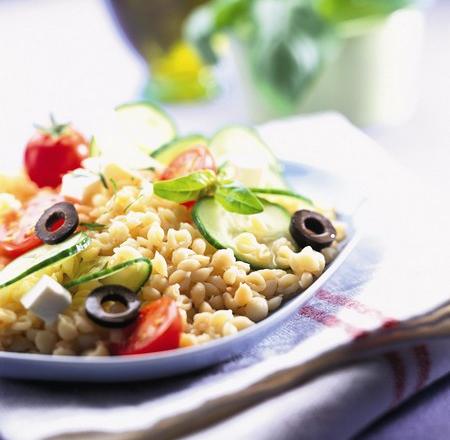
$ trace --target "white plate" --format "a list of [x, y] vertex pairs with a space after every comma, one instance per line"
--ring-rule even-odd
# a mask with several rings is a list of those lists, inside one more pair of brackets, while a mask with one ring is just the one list
[[347, 237], [337, 258], [329, 265], [321, 276], [303, 293], [287, 301], [275, 312], [261, 322], [235, 335], [210, 342], [204, 345], [147, 355], [97, 358], [66, 356], [56, 356], [0, 352], [0, 377], [27, 379], [69, 381], [115, 382], [159, 378], [188, 372], [216, 364], [242, 352], [255, 344], [276, 327], [280, 326], [315, 294], [338, 269], [346, 259], [358, 241], [359, 235], [359, 228], [350, 213], [354, 213], [362, 201], [361, 195], [355, 195], [355, 190], [348, 183], [320, 170], [287, 162], [286, 167], [286, 176], [295, 189], [311, 197], [331, 201], [340, 209], [341, 216], [347, 225]]

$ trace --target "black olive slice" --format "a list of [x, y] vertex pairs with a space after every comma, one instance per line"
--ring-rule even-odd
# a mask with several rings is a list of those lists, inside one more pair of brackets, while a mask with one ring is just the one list
[[35, 233], [44, 243], [51, 244], [56, 244], [62, 242], [72, 234], [77, 229], [79, 222], [78, 214], [73, 204], [66, 202], [60, 202], [52, 206], [45, 211], [39, 219], [35, 227]]
[[330, 246], [336, 237], [336, 231], [333, 225], [327, 218], [320, 214], [309, 210], [299, 210], [292, 215], [290, 226], [290, 232], [293, 238], [300, 247], [311, 246], [313, 249], [318, 251], [326, 247]]
[[[134, 292], [123, 286], [117, 285], [105, 285], [94, 289], [87, 298], [85, 304], [85, 310], [87, 315], [92, 321], [101, 326], [111, 328], [119, 328], [127, 326], [137, 319], [141, 303]], [[106, 311], [104, 305], [109, 301], [121, 304], [126, 309], [122, 311]]]

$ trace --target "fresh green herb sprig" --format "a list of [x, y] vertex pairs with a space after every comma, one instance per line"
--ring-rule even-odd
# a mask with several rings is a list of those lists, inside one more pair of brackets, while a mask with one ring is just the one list
[[124, 213], [127, 213], [129, 209], [141, 199], [142, 199], [144, 195], [143, 194], [139, 194], [138, 197], [127, 205], [124, 210]]
[[101, 182], [103, 186], [106, 190], [110, 190], [109, 189], [105, 176], [104, 177], [103, 173], [99, 172], [98, 174]]
[[94, 222], [90, 223], [86, 222], [82, 222], [81, 221], [80, 226], [84, 227], [89, 230], [102, 230], [106, 228], [106, 225]]
[[217, 175], [213, 172], [209, 170], [197, 171], [182, 177], [170, 180], [155, 182], [153, 188], [154, 194], [162, 198], [179, 203], [194, 201], [206, 196], [214, 196], [215, 200], [223, 206], [227, 211], [235, 213], [248, 215], [260, 213], [264, 210], [263, 204], [253, 192], [238, 182], [233, 181], [223, 177], [221, 174]]
[[118, 190], [118, 186], [114, 178], [110, 178], [109, 180], [111, 184], [112, 188], [114, 194], [116, 194]]
[[210, 170], [202, 170], [174, 179], [155, 182], [153, 188], [154, 194], [162, 198], [173, 201], [178, 203], [182, 203], [193, 200], [196, 200], [212, 191], [217, 182], [215, 173]]

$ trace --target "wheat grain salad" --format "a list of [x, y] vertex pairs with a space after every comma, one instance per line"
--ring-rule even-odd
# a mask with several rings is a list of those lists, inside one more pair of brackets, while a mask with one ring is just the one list
[[[113, 114], [114, 123], [95, 134], [90, 143], [70, 125], [53, 123], [49, 130], [40, 129], [26, 147], [24, 175], [0, 177], [0, 351], [79, 356], [136, 355], [193, 346], [236, 334], [264, 319], [279, 308], [284, 300], [305, 290], [319, 277], [339, 252], [339, 242], [345, 238], [345, 225], [336, 220], [335, 211], [291, 190], [284, 181], [282, 166], [253, 129], [237, 126], [224, 128], [210, 139], [199, 135], [179, 137], [171, 120], [159, 109], [146, 102], [120, 106]], [[65, 170], [49, 166], [49, 156], [62, 164], [61, 155], [71, 155]]]

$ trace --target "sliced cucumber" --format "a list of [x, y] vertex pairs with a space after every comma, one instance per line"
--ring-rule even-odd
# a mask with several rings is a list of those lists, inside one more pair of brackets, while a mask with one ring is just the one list
[[278, 204], [284, 207], [291, 215], [298, 210], [303, 209], [312, 209], [314, 206], [314, 202], [310, 199], [302, 195], [296, 193], [292, 191], [283, 189], [275, 188], [250, 188], [258, 197], [262, 198], [270, 202]]
[[[199, 200], [194, 207], [192, 215], [194, 222], [201, 233], [210, 244], [219, 249], [228, 248], [232, 249], [237, 259], [247, 262], [255, 269], [264, 268], [278, 268], [272, 249], [272, 245], [275, 240], [284, 237], [292, 242], [289, 232], [290, 215], [282, 206], [264, 201], [264, 209], [262, 213], [249, 216], [227, 212], [217, 201], [210, 197]], [[239, 250], [235, 239], [243, 232], [250, 232], [258, 238], [258, 242], [266, 245], [269, 253], [264, 255], [252, 252], [246, 253]], [[266, 231], [257, 230], [262, 223]]]
[[56, 263], [60, 264], [64, 260], [72, 256], [77, 254], [87, 248], [90, 243], [90, 239], [85, 233], [79, 233], [61, 243], [54, 245], [43, 245], [26, 253], [9, 263], [4, 269], [0, 271], [0, 289], [8, 286], [38, 271]]
[[151, 261], [145, 257], [133, 259], [123, 262], [111, 267], [107, 267], [109, 257], [100, 257], [90, 269], [82, 275], [66, 284], [65, 287], [69, 288], [97, 279], [102, 280], [102, 284], [118, 284], [126, 287], [136, 292], [143, 286], [150, 276], [152, 268]]
[[169, 143], [162, 146], [156, 150], [151, 153], [151, 156], [160, 162], [165, 165], [169, 165], [177, 156], [186, 151], [195, 147], [208, 145], [208, 140], [204, 136], [200, 135], [189, 135], [189, 136], [178, 138]]
[[250, 188], [258, 197], [268, 201], [282, 206], [292, 215], [299, 210], [305, 209], [317, 212], [332, 220], [336, 219], [336, 213], [333, 207], [323, 205], [304, 196], [289, 190], [274, 188]]
[[161, 146], [173, 140], [176, 135], [176, 128], [173, 122], [167, 114], [160, 108], [148, 102], [144, 102], [127, 103], [116, 108], [116, 112], [121, 123], [130, 136], [130, 141], [145, 153], [149, 154]]
[[138, 102], [121, 105], [106, 119], [102, 123], [91, 142], [91, 155], [103, 155], [106, 159], [120, 163], [125, 166], [136, 169], [149, 168], [155, 160], [148, 156], [153, 151], [173, 140], [177, 134], [173, 123], [164, 111], [147, 102]]
[[264, 161], [271, 170], [276, 173], [281, 173], [283, 168], [271, 150], [264, 142], [256, 131], [251, 128], [243, 126], [229, 126], [216, 133], [211, 140], [210, 145], [210, 149], [216, 160], [219, 165], [227, 161], [233, 162], [238, 158], [243, 155], [250, 157], [259, 161]]

